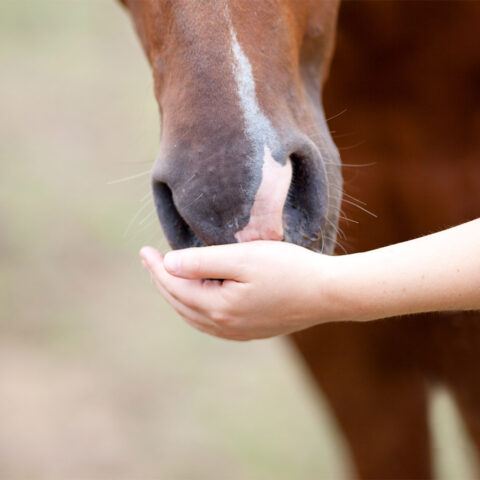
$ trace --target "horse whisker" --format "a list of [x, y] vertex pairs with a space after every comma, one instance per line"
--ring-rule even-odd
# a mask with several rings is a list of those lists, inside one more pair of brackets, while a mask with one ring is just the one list
[[366, 206], [367, 204], [367, 203], [345, 192], [342, 188], [333, 184], [329, 186], [331, 186], [335, 187], [342, 192], [343, 197], [347, 197], [354, 201], [358, 202], [361, 204]]
[[127, 236], [131, 229], [135, 221], [146, 207], [150, 205], [150, 202], [145, 202], [137, 211], [129, 223], [123, 235], [124, 239]]
[[139, 226], [144, 224], [148, 219], [152, 217], [152, 215], [154, 215], [156, 214], [156, 210], [152, 210], [152, 212], [151, 212], [147, 215], [139, 222]]
[[133, 237], [134, 238], [136, 238], [138, 235], [139, 234], [143, 232], [153, 225], [156, 224], [157, 219], [156, 218], [153, 218], [148, 222], [142, 226], [143, 227], [137, 229]]
[[378, 163], [376, 162], [369, 162], [371, 163], [359, 164], [350, 164], [342, 163], [341, 166], [344, 167], [350, 168], [351, 167], [369, 167], [374, 166]]
[[185, 208], [188, 208], [189, 207], [199, 200], [204, 194], [202, 191], [197, 197], [188, 204], [187, 204]]
[[[356, 132], [348, 132], [350, 133], [346, 133], [333, 135], [333, 138], [337, 139], [342, 138], [343, 138], [351, 136], [356, 135]], [[330, 133], [336, 133], [335, 131], [331, 131]]]
[[343, 201], [346, 203], [356, 207], [368, 214], [375, 218], [378, 218], [376, 214], [375, 214], [363, 207], [359, 205], [344, 198]]
[[357, 198], [350, 195], [345, 192], [343, 192], [343, 196], [345, 197], [345, 196], [352, 200], [357, 202], [365, 206], [367, 205], [367, 203]]
[[346, 255], [348, 255], [348, 253], [344, 246], [339, 242], [329, 237], [325, 236], [325, 239], [326, 237], [328, 241], [329, 240], [333, 242], [335, 246], [339, 246]]
[[324, 253], [325, 239], [323, 230], [320, 231], [322, 243], [321, 254], [323, 254]]
[[326, 123], [327, 122], [333, 119], [338, 117], [343, 114], [347, 112], [348, 109], [346, 107], [345, 109], [335, 115], [332, 116], [326, 119]]
[[148, 200], [148, 199], [152, 194], [153, 193], [149, 190], [140, 200], [141, 203], [143, 203]]
[[141, 177], [151, 173], [151, 170], [150, 170], [140, 173], [127, 177], [111, 181], [107, 182], [107, 185], [111, 185], [121, 183]]
[[367, 140], [362, 140], [352, 145], [345, 147], [338, 147], [339, 152], [340, 151], [344, 151], [352, 149], [357, 147], [367, 142], [365, 141]]
[[359, 224], [359, 222], [355, 220], [349, 218], [345, 216], [339, 215], [339, 218], [343, 220], [357, 224]]
[[[351, 164], [341, 163], [340, 166], [343, 167], [368, 167], [373, 166], [377, 164], [377, 162], [370, 162], [372, 163], [360, 164]], [[333, 165], [337, 166], [337, 164], [332, 162], [324, 162], [325, 165]]]
[[340, 236], [344, 239], [346, 239], [344, 232], [328, 218], [326, 218], [327, 222], [333, 227], [334, 232], [336, 235], [340, 233]]

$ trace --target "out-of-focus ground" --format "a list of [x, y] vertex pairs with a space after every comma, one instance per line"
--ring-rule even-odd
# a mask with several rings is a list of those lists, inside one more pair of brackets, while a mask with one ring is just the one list
[[[186, 326], [159, 297], [139, 263], [137, 250], [146, 243], [166, 249], [148, 194], [148, 171], [158, 149], [158, 116], [153, 96], [151, 75], [125, 11], [112, 0], [19, 1], [2, 0], [0, 10], [0, 479], [261, 479], [332, 479], [351, 478], [344, 447], [323, 400], [315, 391], [294, 352], [281, 340], [236, 344], [207, 337]], [[438, 438], [434, 447], [442, 477], [468, 471], [455, 452], [462, 449], [446, 399], [440, 396], [433, 418]], [[109, 184], [110, 181], [145, 173], [126, 182]]]

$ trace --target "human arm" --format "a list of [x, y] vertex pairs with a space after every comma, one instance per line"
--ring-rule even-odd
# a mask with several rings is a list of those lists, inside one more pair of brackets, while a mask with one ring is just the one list
[[[289, 333], [321, 323], [335, 321], [365, 321], [399, 315], [440, 310], [465, 310], [480, 309], [480, 218], [468, 223], [437, 233], [406, 242], [362, 253], [333, 257], [322, 255], [287, 243], [262, 241], [231, 245], [189, 249], [168, 253], [164, 260], [158, 251], [148, 247], [142, 250], [142, 257], [162, 295], [195, 328], [220, 337], [241, 340], [267, 337]], [[203, 278], [227, 279], [222, 282], [204, 281]]]
[[[436, 233], [405, 242], [378, 249], [341, 258], [346, 262], [338, 273], [340, 277], [347, 276], [349, 288], [356, 291], [358, 320], [369, 320], [422, 312], [457, 310], [473, 310], [480, 309], [480, 218], [473, 221]], [[350, 268], [353, 273], [349, 276]]]

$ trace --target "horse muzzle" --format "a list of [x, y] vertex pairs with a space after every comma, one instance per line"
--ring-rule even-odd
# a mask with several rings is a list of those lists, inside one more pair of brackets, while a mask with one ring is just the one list
[[194, 153], [194, 149], [175, 146], [159, 156], [153, 170], [152, 185], [156, 209], [165, 234], [173, 249], [259, 240], [283, 240], [319, 251], [331, 250], [324, 233], [328, 228], [328, 201], [327, 176], [321, 153], [315, 144], [302, 136], [295, 141], [272, 148], [264, 144], [263, 149], [242, 145], [231, 148], [216, 149], [215, 153], [201, 151]]

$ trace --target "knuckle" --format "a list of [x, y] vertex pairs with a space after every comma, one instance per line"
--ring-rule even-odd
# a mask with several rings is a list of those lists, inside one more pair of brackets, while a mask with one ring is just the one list
[[193, 251], [187, 250], [182, 253], [180, 257], [179, 264], [179, 268], [180, 272], [188, 274], [195, 275], [200, 271], [201, 265], [200, 254], [194, 248]]
[[241, 311], [248, 303], [249, 297], [251, 293], [251, 289], [250, 285], [244, 284], [235, 285], [235, 288], [223, 289], [222, 292], [222, 299], [226, 308], [233, 310]]
[[220, 326], [228, 326], [231, 322], [231, 318], [225, 311], [221, 310], [215, 310], [210, 313], [211, 320], [217, 325]]
[[200, 248], [196, 247], [196, 248], [191, 249], [189, 257], [191, 262], [191, 266], [197, 276], [204, 272], [205, 268], [208, 266], [208, 262], [205, 256], [205, 252]]
[[197, 275], [200, 271], [201, 273], [201, 266], [202, 264], [200, 256], [198, 254], [189, 260], [189, 270], [190, 270], [192, 274]]

